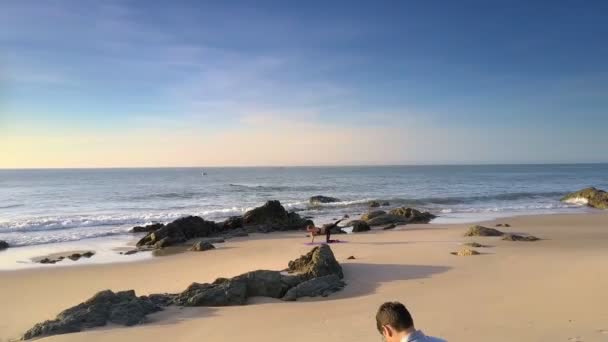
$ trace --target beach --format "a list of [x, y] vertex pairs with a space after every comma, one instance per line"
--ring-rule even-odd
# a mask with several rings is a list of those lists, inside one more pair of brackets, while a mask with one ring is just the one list
[[[108, 326], [77, 333], [47, 337], [43, 341], [145, 341], [156, 340], [189, 341], [197, 340], [220, 341], [230, 339], [276, 341], [334, 341], [338, 340], [365, 341], [380, 339], [374, 320], [375, 310], [384, 301], [400, 300], [412, 311], [416, 326], [429, 334], [455, 341], [608, 341], [608, 273], [602, 271], [607, 259], [608, 213], [597, 210], [590, 213], [523, 216], [483, 222], [488, 228], [500, 223], [510, 223], [510, 228], [498, 228], [505, 232], [533, 234], [543, 240], [532, 242], [503, 241], [495, 237], [462, 237], [469, 224], [413, 224], [386, 231], [380, 230], [339, 236], [348, 243], [332, 244], [332, 250], [343, 268], [346, 285], [344, 289], [325, 298], [305, 298], [292, 302], [253, 297], [246, 306], [185, 308], [172, 307], [149, 316], [148, 322], [132, 327]], [[210, 282], [219, 277], [229, 277], [257, 269], [281, 270], [287, 266], [287, 262], [311, 250], [303, 231], [259, 234], [229, 240], [214, 250], [200, 253], [188, 252], [127, 263], [42, 268], [1, 272], [0, 295], [0, 341], [8, 341], [18, 337], [36, 323], [52, 318], [62, 310], [79, 303], [103, 289], [121, 290], [134, 289], [138, 295], [181, 291], [193, 282]], [[462, 257], [450, 255], [472, 240], [492, 247], [476, 249], [481, 255]]]

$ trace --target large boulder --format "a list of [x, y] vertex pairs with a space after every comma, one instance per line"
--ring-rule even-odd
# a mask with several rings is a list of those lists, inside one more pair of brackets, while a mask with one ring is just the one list
[[348, 225], [353, 227], [353, 230], [351, 230], [355, 233], [358, 232], [362, 232], [371, 230], [371, 229], [368, 223], [362, 220], [353, 220], [348, 223]]
[[465, 237], [474, 236], [502, 236], [505, 234], [504, 233], [498, 230], [493, 228], [489, 228], [478, 225], [475, 225], [470, 227], [464, 235]]
[[343, 278], [343, 272], [341, 266], [337, 261], [330, 247], [324, 244], [316, 247], [306, 254], [295, 260], [289, 262], [288, 267], [288, 272], [301, 274], [307, 277], [308, 279], [313, 278], [320, 277], [331, 274], [335, 274], [342, 278]]
[[0, 240], [0, 250], [3, 250], [9, 248], [9, 244], [6, 241]]
[[147, 246], [151, 246], [155, 248], [163, 248], [178, 243], [182, 243], [190, 239], [201, 237], [207, 237], [220, 231], [220, 229], [216, 223], [212, 221], [207, 221], [197, 216], [186, 216], [178, 219], [151, 232], [137, 242], [137, 247]]
[[390, 210], [388, 214], [405, 217], [408, 221], [408, 223], [429, 223], [433, 219], [437, 217], [429, 212], [422, 212], [416, 209], [404, 207], [401, 207]]
[[133, 290], [113, 293], [110, 289], [98, 293], [88, 300], [78, 305], [63, 311], [57, 315], [54, 320], [49, 320], [37, 324], [23, 335], [24, 340], [40, 337], [81, 331], [84, 329], [105, 326], [108, 322], [123, 325], [129, 326], [143, 322], [146, 315], [160, 310], [161, 308], [145, 297], [137, 297]]
[[305, 228], [308, 224], [312, 224], [312, 221], [301, 218], [297, 213], [289, 212], [281, 205], [279, 201], [273, 200], [265, 203], [263, 206], [255, 208], [246, 212], [243, 216], [243, 226], [263, 226], [271, 228], [273, 230], [286, 230], [301, 229]]
[[366, 213], [361, 216], [361, 220], [366, 221], [367, 221], [376, 217], [381, 216], [387, 214], [385, 211], [381, 210], [374, 210]]
[[220, 223], [220, 225], [222, 228], [222, 230], [230, 230], [239, 228], [243, 227], [243, 217], [239, 216], [233, 216]]
[[213, 284], [203, 283], [205, 284], [193, 283], [184, 291], [177, 296], [175, 300], [176, 304], [184, 306], [221, 306], [242, 305], [246, 303], [247, 296], [247, 287], [245, 281], [233, 281], [230, 279], [217, 279]]
[[569, 194], [563, 197], [561, 201], [569, 203], [584, 204], [591, 207], [602, 209], [608, 209], [608, 192], [598, 189], [594, 187], [590, 187]]
[[409, 223], [409, 220], [405, 217], [397, 215], [387, 214], [383, 214], [385, 215], [376, 216], [366, 221], [370, 226], [374, 226], [394, 224], [404, 224]]
[[340, 202], [340, 199], [332, 197], [317, 195], [318, 196], [314, 196], [310, 197], [309, 202], [312, 205], [318, 205], [326, 203], [331, 203]]

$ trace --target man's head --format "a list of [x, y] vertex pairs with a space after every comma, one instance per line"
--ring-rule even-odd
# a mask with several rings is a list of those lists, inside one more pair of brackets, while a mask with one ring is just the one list
[[386, 302], [379, 307], [376, 317], [377, 329], [387, 342], [399, 342], [403, 337], [412, 332], [413, 332], [414, 328], [413, 320], [411, 315], [404, 305], [398, 302]]

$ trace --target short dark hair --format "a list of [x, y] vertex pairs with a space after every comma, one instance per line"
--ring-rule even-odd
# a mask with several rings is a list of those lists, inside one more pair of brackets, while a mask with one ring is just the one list
[[384, 302], [379, 308], [376, 317], [377, 328], [380, 333], [382, 333], [382, 326], [389, 325], [398, 331], [403, 331], [413, 326], [413, 321], [412, 317], [410, 313], [402, 303], [398, 302]]

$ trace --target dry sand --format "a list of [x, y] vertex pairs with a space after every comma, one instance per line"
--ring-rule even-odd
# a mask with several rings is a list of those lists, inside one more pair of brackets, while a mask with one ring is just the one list
[[[133, 327], [110, 327], [48, 338], [43, 341], [176, 341], [216, 341], [237, 340], [260, 341], [380, 341], [373, 322], [377, 305], [389, 300], [403, 301], [411, 310], [418, 328], [452, 341], [608, 341], [608, 213], [593, 214], [532, 216], [505, 219], [483, 223], [489, 227], [498, 222], [511, 223], [511, 228], [498, 228], [507, 232], [531, 233], [545, 240], [535, 242], [509, 242], [494, 238], [462, 238], [466, 225], [412, 225], [391, 231], [377, 231], [341, 237], [349, 242], [331, 246], [343, 266], [347, 285], [345, 290], [324, 299], [307, 299], [291, 302], [258, 298], [243, 307], [170, 309], [150, 316], [150, 323]], [[231, 240], [216, 250], [205, 252], [189, 252], [141, 262], [106, 265], [93, 265], [0, 272], [0, 342], [17, 337], [37, 322], [52, 318], [61, 310], [85, 300], [98, 291], [109, 288], [114, 290], [135, 289], [138, 294], [181, 291], [192, 282], [209, 282], [220, 276], [232, 276], [255, 269], [283, 269], [288, 261], [310, 250], [303, 232], [269, 234]], [[477, 249], [482, 255], [461, 257], [449, 254], [472, 240], [495, 247]], [[352, 254], [356, 260], [346, 260]]]

